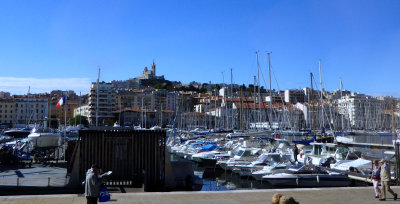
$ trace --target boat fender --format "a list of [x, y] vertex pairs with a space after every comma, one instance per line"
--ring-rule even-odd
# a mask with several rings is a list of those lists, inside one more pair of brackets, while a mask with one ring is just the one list
[[317, 175], [317, 183], [319, 183], [320, 182], [319, 175]]
[[299, 179], [297, 175], [296, 181], [297, 187], [299, 184]]

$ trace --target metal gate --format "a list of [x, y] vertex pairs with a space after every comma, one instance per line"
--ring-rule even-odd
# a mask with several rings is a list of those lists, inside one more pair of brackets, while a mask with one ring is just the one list
[[79, 131], [79, 143], [80, 148], [79, 163], [79, 177], [82, 182], [85, 178], [86, 172], [93, 164], [98, 164], [101, 169], [105, 171], [113, 171], [107, 183], [108, 186], [125, 186], [140, 187], [144, 184], [145, 191], [161, 190], [164, 186], [165, 176], [165, 158], [166, 132], [159, 130], [155, 131], [145, 130], [121, 129], [97, 129], [93, 130], [83, 130]]

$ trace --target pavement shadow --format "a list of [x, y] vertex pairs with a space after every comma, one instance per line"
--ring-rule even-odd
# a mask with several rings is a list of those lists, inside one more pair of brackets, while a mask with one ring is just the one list
[[27, 169], [34, 168], [32, 167], [20, 165], [0, 165], [0, 173], [3, 172], [12, 170]]

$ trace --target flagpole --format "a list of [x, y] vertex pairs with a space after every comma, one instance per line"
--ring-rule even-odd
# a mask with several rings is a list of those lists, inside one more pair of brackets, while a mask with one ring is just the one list
[[64, 127], [63, 142], [63, 148], [64, 162], [65, 160], [65, 144], [66, 128], [66, 123], [67, 107], [67, 94], [65, 95], [64, 108]]
[[[82, 123], [81, 122], [81, 116], [82, 118], [81, 112], [82, 108], [81, 107], [81, 93], [80, 91], [79, 104], [79, 117], [80, 115], [79, 120], [80, 118], [79, 124], [81, 128]], [[75, 120], [76, 122], [76, 117]]]

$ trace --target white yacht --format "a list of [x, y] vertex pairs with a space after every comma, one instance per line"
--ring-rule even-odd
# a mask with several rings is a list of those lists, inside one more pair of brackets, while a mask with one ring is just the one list
[[245, 165], [237, 165], [233, 168], [233, 172], [238, 174], [243, 177], [252, 176], [252, 173], [256, 171], [261, 170], [265, 167], [268, 166], [273, 165], [276, 163], [286, 163], [286, 166], [291, 164], [290, 162], [291, 154], [271, 153], [263, 153], [256, 159], [258, 160], [253, 161], [249, 164]]
[[60, 145], [59, 142], [62, 138], [60, 132], [57, 131], [49, 128], [43, 127], [35, 127], [28, 136], [28, 139], [34, 148], [39, 148], [56, 147]]
[[341, 147], [334, 143], [320, 143], [314, 142], [309, 144], [313, 145], [312, 146], [312, 151], [309, 153], [304, 155], [302, 154], [297, 155], [298, 161], [299, 161], [305, 164], [320, 165], [329, 167], [331, 163], [332, 164], [345, 159], [345, 157], [344, 159], [345, 154], [349, 154], [351, 152], [345, 147]]
[[347, 174], [335, 173], [331, 173], [323, 170], [318, 167], [306, 165], [298, 164], [297, 165], [290, 167], [286, 173], [282, 173], [267, 175], [263, 176], [263, 180], [269, 183], [274, 186], [287, 187], [335, 187], [348, 186], [352, 183]]
[[235, 166], [238, 165], [247, 165], [251, 163], [253, 161], [260, 155], [262, 151], [261, 148], [251, 148], [239, 147], [235, 152], [233, 157], [228, 160], [220, 161], [217, 162], [222, 169], [232, 171]]

